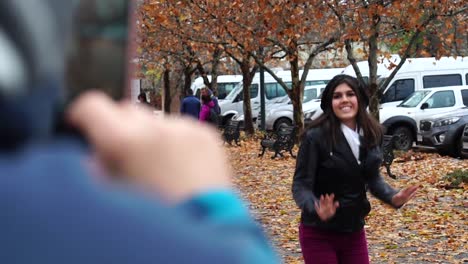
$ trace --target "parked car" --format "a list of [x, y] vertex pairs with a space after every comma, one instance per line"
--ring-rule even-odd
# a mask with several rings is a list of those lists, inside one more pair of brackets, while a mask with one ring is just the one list
[[464, 129], [468, 122], [468, 107], [464, 107], [461, 109], [435, 116], [431, 118], [422, 120], [420, 122], [420, 132], [417, 139], [419, 145], [429, 146], [433, 147], [441, 154], [448, 154], [454, 157], [460, 157], [463, 146], [463, 140], [462, 138]]
[[[239, 83], [223, 100], [219, 100], [219, 104], [221, 108], [221, 114], [224, 123], [236, 115], [238, 119], [244, 114], [243, 109], [244, 104], [243, 101], [243, 83]], [[336, 75], [342, 72], [343, 68], [333, 68], [329, 69], [309, 69], [305, 82], [305, 86], [316, 85], [325, 85]], [[280, 85], [274, 77], [267, 72], [264, 75], [265, 90], [264, 99], [266, 104], [275, 101], [279, 98], [283, 97], [288, 94], [285, 89]], [[252, 118], [256, 119], [260, 110], [261, 99], [260, 88], [260, 77], [259, 73], [256, 73], [249, 88], [251, 101]], [[290, 71], [282, 70], [275, 72], [275, 75], [280, 78], [288, 87], [292, 87], [292, 77]], [[298, 75], [302, 76], [304, 70], [300, 70]]]
[[405, 100], [399, 105], [395, 107], [387, 107], [380, 109], [380, 122], [386, 130], [386, 134], [399, 136], [395, 143], [395, 148], [402, 150], [407, 150], [412, 147], [414, 141], [417, 141], [417, 135], [419, 131], [420, 120], [428, 119], [436, 115], [445, 113], [468, 106], [468, 86], [451, 86], [439, 88], [431, 88], [415, 91]]
[[[291, 101], [288, 97], [288, 99], [285, 103], [277, 104], [269, 104], [265, 112], [265, 130], [276, 130], [283, 124], [290, 126], [294, 123], [293, 112], [293, 106]], [[326, 85], [313, 85], [311, 86], [307, 86], [304, 88], [303, 105], [303, 111], [306, 111], [310, 109], [319, 107], [320, 103], [319, 98]], [[261, 120], [260, 114], [260, 111], [256, 122], [259, 127]]]

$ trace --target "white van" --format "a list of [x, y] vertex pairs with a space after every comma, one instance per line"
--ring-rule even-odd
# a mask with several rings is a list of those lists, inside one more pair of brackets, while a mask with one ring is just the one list
[[[241, 82], [239, 85], [223, 100], [219, 100], [219, 104], [221, 108], [221, 114], [223, 117], [223, 122], [230, 119], [234, 116], [239, 116], [243, 115], [243, 86]], [[306, 80], [305, 86], [318, 85], [326, 85], [330, 79], [331, 79], [336, 75], [342, 72], [343, 68], [335, 68], [331, 69], [313, 69], [309, 70]], [[265, 103], [270, 104], [282, 99], [287, 95], [285, 91], [269, 73], [265, 72]], [[252, 113], [252, 116], [255, 122], [260, 110], [260, 78], [259, 73], [256, 73], [251, 84], [250, 89]], [[288, 87], [292, 87], [291, 75], [291, 71], [279, 71], [274, 73], [285, 82]], [[300, 77], [303, 71], [299, 71]]]
[[[219, 75], [217, 78], [217, 83], [218, 93], [217, 95], [218, 99], [224, 99], [234, 88], [238, 83], [242, 82], [243, 77], [241, 76], [243, 75]], [[205, 85], [202, 77], [197, 77], [193, 82], [191, 86], [191, 88], [193, 91], [195, 96], [200, 97], [200, 93], [202, 88], [206, 86]], [[211, 83], [211, 75], [206, 76]]]
[[406, 98], [415, 91], [427, 88], [466, 85], [468, 81], [468, 58], [459, 57], [455, 58], [451, 57], [443, 57], [438, 60], [434, 58], [408, 58], [389, 84], [383, 91], [380, 103], [382, 108], [390, 106], [395, 106], [401, 103]]
[[[432, 57], [430, 58], [407, 58], [405, 62], [386, 88], [382, 91], [382, 95], [380, 103], [381, 108], [398, 105], [413, 92], [419, 90], [426, 88], [440, 87], [460, 85], [466, 85], [468, 77], [468, 58], [459, 57], [455, 58], [451, 57], [443, 57], [438, 60]], [[399, 55], [394, 55], [389, 59], [384, 59], [378, 65], [377, 73], [380, 83], [391, 74], [393, 70], [389, 70], [388, 67], [391, 63], [398, 65], [400, 61]], [[362, 61], [357, 64], [364, 78], [367, 79], [369, 75], [368, 61]], [[352, 65], [348, 65], [342, 73], [356, 77], [356, 75]]]

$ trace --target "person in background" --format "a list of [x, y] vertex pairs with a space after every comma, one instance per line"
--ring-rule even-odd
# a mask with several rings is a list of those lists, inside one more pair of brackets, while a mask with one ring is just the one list
[[203, 92], [201, 96], [202, 104], [199, 119], [201, 122], [205, 122], [215, 124], [217, 124], [217, 119], [218, 121], [217, 114], [215, 108], [215, 103], [207, 93], [203, 94]]
[[366, 110], [369, 100], [363, 86], [353, 77], [345, 75], [337, 75], [327, 85], [322, 95], [320, 108], [325, 112], [313, 122], [303, 136], [298, 155], [293, 179], [292, 190], [294, 200], [302, 211], [299, 229], [299, 238], [305, 263], [339, 263], [362, 264], [369, 263], [367, 244], [364, 228], [364, 220], [371, 208], [366, 195], [367, 188], [377, 198], [395, 208], [401, 207], [414, 196], [418, 187], [411, 186], [398, 191], [389, 186], [382, 178], [379, 171], [382, 160], [382, 153], [380, 147], [382, 140], [382, 130], [380, 125]]
[[198, 119], [199, 117], [201, 105], [200, 104], [200, 100], [196, 97], [193, 94], [193, 90], [191, 89], [186, 89], [185, 92], [185, 97], [182, 102], [181, 105], [180, 110], [181, 114], [193, 117], [193, 118]]
[[206, 87], [201, 89], [201, 96], [203, 99], [203, 96], [208, 97], [214, 102], [214, 109], [219, 116], [221, 113], [221, 109], [219, 105], [218, 99], [208, 87]]
[[[67, 1], [50, 0], [34, 1], [1, 0], [0, 5], [0, 44], [0, 61], [4, 67], [0, 67], [0, 210], [5, 217], [0, 217], [0, 263], [96, 264], [107, 263], [119, 264], [168, 263], [279, 263], [277, 257], [263, 232], [231, 186], [231, 173], [217, 133], [197, 122], [185, 119], [155, 118], [149, 110], [135, 108], [131, 102], [115, 102], [101, 92], [89, 91], [74, 99], [63, 114], [63, 120], [75, 133], [54, 130], [58, 106], [62, 103], [64, 64], [56, 62], [64, 59], [63, 48], [55, 45], [64, 45], [63, 34], [68, 30], [57, 30], [56, 26], [62, 26], [74, 13]], [[206, 159], [210, 160], [210, 170], [206, 170]]]

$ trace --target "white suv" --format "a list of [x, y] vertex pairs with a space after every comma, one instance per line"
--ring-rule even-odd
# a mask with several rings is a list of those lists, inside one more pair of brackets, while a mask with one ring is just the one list
[[395, 143], [395, 148], [402, 150], [408, 150], [416, 139], [419, 132], [419, 124], [422, 119], [427, 119], [435, 115], [455, 110], [468, 105], [468, 86], [451, 86], [439, 88], [431, 88], [420, 90], [414, 92], [398, 106], [381, 108], [380, 111], [380, 123], [384, 125], [387, 134], [399, 135]]

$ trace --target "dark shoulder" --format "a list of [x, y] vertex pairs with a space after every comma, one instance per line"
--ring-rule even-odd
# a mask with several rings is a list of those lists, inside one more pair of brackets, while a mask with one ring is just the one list
[[323, 138], [323, 129], [320, 127], [312, 127], [314, 128], [310, 128], [305, 131], [302, 137], [302, 141], [315, 142], [319, 142], [320, 139]]

